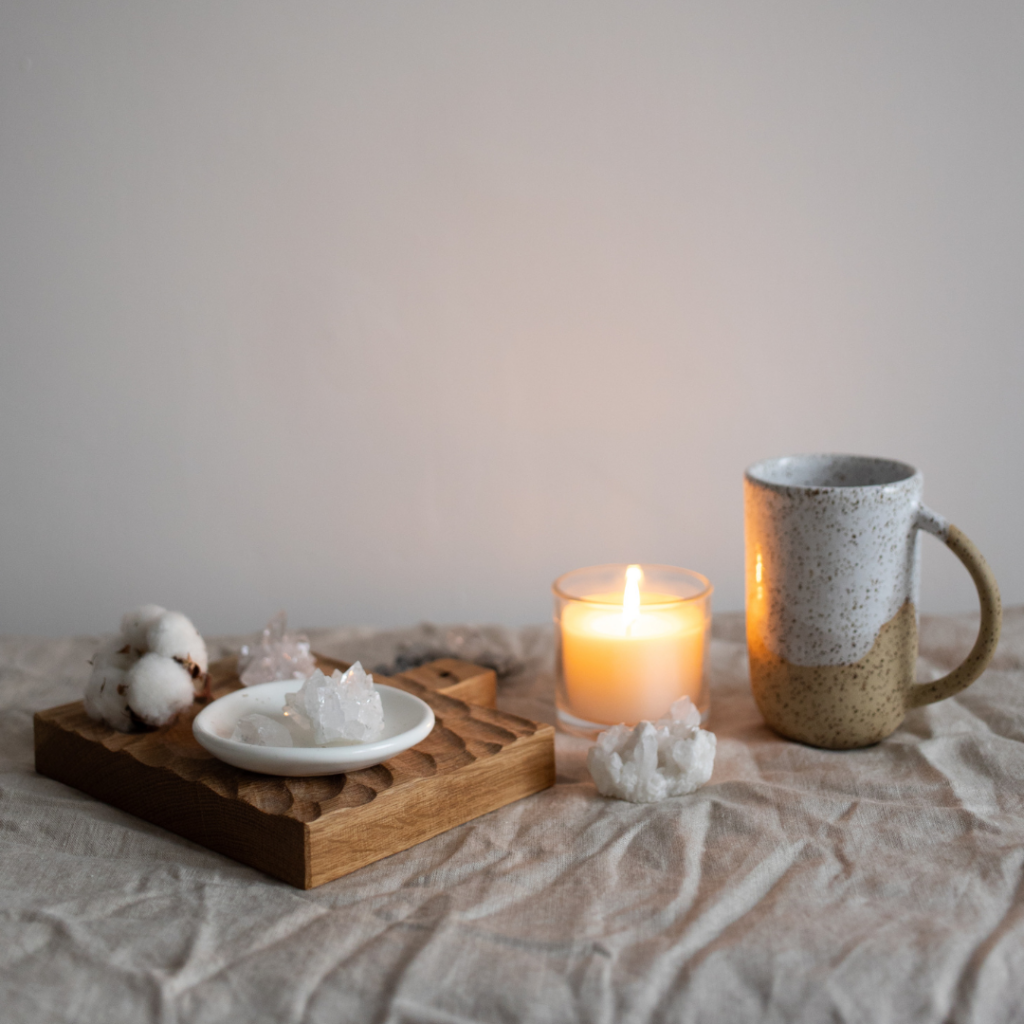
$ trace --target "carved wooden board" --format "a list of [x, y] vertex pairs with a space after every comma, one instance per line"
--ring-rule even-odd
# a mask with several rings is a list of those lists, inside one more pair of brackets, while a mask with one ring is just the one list
[[[434, 730], [421, 744], [378, 766], [337, 776], [286, 778], [253, 773], [224, 764], [202, 748], [192, 736], [192, 720], [201, 707], [197, 704], [169, 727], [151, 732], [125, 734], [89, 720], [80, 701], [34, 715], [36, 771], [303, 889], [315, 887], [554, 784], [554, 729], [495, 709], [495, 677], [492, 671], [454, 659], [443, 659], [380, 681], [407, 690], [429, 703], [437, 717]], [[240, 687], [233, 657], [211, 665], [214, 697]], [[319, 665], [327, 671], [345, 664], [318, 656]]]

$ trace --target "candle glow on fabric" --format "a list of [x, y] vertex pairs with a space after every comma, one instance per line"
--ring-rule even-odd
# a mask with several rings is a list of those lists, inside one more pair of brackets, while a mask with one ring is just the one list
[[596, 723], [635, 725], [640, 720], [654, 721], [663, 716], [674, 701], [687, 694], [697, 704], [700, 696], [703, 674], [705, 618], [702, 607], [669, 594], [641, 592], [642, 571], [638, 565], [628, 567], [624, 594], [597, 594], [564, 608], [561, 621], [561, 659], [567, 699], [574, 715]]

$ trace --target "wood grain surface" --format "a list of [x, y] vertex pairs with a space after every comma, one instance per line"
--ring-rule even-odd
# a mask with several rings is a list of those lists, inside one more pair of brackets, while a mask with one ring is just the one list
[[[222, 763], [202, 748], [192, 736], [192, 720], [202, 706], [198, 703], [163, 730], [124, 734], [88, 719], [81, 701], [40, 712], [34, 716], [36, 771], [303, 889], [317, 886], [554, 784], [554, 729], [495, 709], [496, 680], [493, 671], [455, 659], [442, 659], [392, 677], [374, 676], [381, 682], [404, 689], [426, 701], [435, 712], [436, 726], [424, 742], [380, 765], [346, 774], [306, 778], [286, 778], [253, 773]], [[215, 698], [240, 687], [234, 657], [211, 665], [212, 690]], [[327, 672], [346, 664], [317, 655], [318, 664]]]

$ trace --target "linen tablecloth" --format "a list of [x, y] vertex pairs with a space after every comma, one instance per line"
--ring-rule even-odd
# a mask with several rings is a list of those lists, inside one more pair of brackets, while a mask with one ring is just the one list
[[[1003, 1022], [1024, 1017], [1024, 611], [1009, 610], [996, 660], [980, 681], [956, 698], [911, 712], [898, 733], [872, 749], [830, 753], [784, 741], [764, 727], [750, 694], [740, 615], [718, 615], [710, 660], [712, 727], [720, 741], [712, 782], [693, 795], [643, 807], [599, 797], [585, 769], [586, 742], [559, 734], [557, 786], [315, 890], [299, 891], [33, 773], [32, 713], [79, 697], [98, 638], [0, 640], [0, 1022], [246, 1022], [691, 1021]], [[515, 672], [502, 682], [499, 702], [506, 710], [553, 722], [550, 629], [541, 627], [485, 633]], [[976, 624], [969, 618], [924, 618], [919, 677], [933, 678], [953, 665], [970, 646]], [[313, 634], [315, 650], [376, 666], [420, 634], [345, 629]], [[211, 645], [215, 655], [238, 645], [229, 638]]]

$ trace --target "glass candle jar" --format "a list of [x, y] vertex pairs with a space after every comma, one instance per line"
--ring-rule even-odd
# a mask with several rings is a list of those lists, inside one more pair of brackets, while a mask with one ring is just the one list
[[710, 705], [704, 671], [710, 631], [712, 586], [706, 577], [688, 570], [669, 566], [612, 564], [575, 570], [558, 578], [553, 585], [557, 647], [556, 674], [556, 701], [559, 724], [566, 731], [591, 738], [608, 726], [624, 723], [631, 726], [642, 720], [657, 721], [681, 696], [689, 696], [704, 718]]

